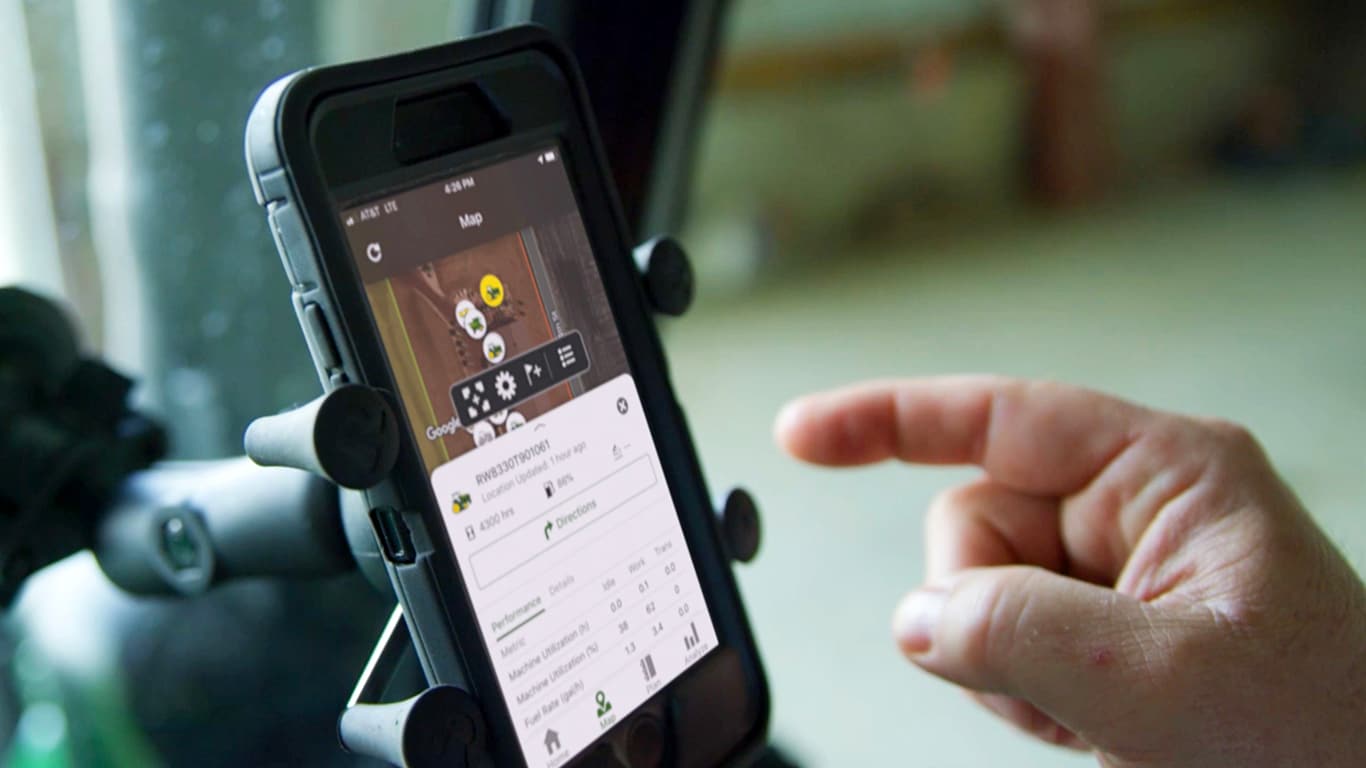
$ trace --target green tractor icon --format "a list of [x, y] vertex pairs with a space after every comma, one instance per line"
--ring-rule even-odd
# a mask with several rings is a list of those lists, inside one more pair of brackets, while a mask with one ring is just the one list
[[453, 514], [459, 514], [469, 509], [472, 503], [472, 497], [467, 493], [457, 492], [452, 495], [451, 501]]

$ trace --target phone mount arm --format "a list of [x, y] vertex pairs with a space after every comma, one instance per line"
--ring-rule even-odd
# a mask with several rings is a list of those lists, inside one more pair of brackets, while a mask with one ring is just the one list
[[91, 546], [101, 568], [112, 582], [132, 595], [196, 596], [229, 579], [247, 577], [309, 578], [343, 574], [357, 567], [341, 528], [337, 487], [320, 477], [293, 469], [258, 466], [244, 457], [216, 461], [168, 462], [129, 477], [97, 524]]
[[362, 386], [350, 385], [338, 388], [297, 409], [251, 422], [244, 441], [248, 457], [206, 462], [172, 462], [129, 476], [96, 526], [92, 548], [103, 570], [115, 584], [134, 594], [195, 595], [234, 577], [314, 577], [348, 572], [357, 564], [343, 531], [337, 488], [364, 489], [382, 480], [390, 471], [398, 451], [398, 428], [393, 411], [380, 393]]
[[[478, 764], [487, 729], [477, 700], [467, 691], [451, 685], [432, 686], [404, 700], [382, 704], [402, 667], [413, 660], [412, 641], [400, 608], [396, 606], [338, 724], [339, 741], [349, 751], [411, 768], [443, 767], [462, 768]], [[334, 389], [305, 406], [274, 416], [257, 419], [246, 430], [244, 445], [247, 455], [258, 464], [304, 470], [322, 482], [353, 490], [365, 490], [384, 480], [392, 470], [400, 447], [397, 417], [384, 395], [369, 387], [352, 384]], [[334, 521], [337, 535], [341, 526]]]
[[312, 473], [343, 488], [363, 491], [381, 482], [393, 468], [399, 449], [399, 429], [396, 415], [383, 395], [371, 388], [349, 383], [335, 389], [306, 405], [279, 415], [255, 419], [248, 427], [244, 437], [245, 453], [256, 463], [263, 466], [290, 467]]
[[475, 765], [484, 753], [485, 728], [478, 702], [469, 692], [455, 686], [445, 685], [430, 687], [411, 697], [391, 703], [375, 703], [392, 698], [388, 695], [395, 679], [403, 677], [403, 665], [413, 663], [412, 641], [400, 607], [396, 606], [338, 722], [339, 740], [347, 751], [377, 758], [394, 765], [416, 768]]
[[681, 245], [673, 237], [661, 236], [645, 242], [634, 249], [633, 257], [640, 274], [642, 288], [653, 309], [660, 314], [675, 317], [683, 316], [691, 305], [695, 296], [695, 280], [690, 261]]
[[[684, 314], [695, 299], [694, 272], [685, 250], [674, 238], [661, 235], [634, 248], [633, 257], [639, 272], [642, 289], [652, 308], [659, 314], [676, 317]], [[716, 504], [717, 520], [727, 555], [736, 562], [748, 563], [757, 555], [761, 537], [761, 524], [757, 505], [751, 495], [743, 488], [734, 488]]]

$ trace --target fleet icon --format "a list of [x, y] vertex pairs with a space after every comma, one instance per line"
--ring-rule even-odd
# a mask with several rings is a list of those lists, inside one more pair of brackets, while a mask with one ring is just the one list
[[505, 290], [503, 285], [498, 277], [492, 274], [487, 274], [481, 279], [480, 286], [480, 294], [481, 298], [486, 305], [490, 307], [497, 307], [501, 305], [505, 298]]

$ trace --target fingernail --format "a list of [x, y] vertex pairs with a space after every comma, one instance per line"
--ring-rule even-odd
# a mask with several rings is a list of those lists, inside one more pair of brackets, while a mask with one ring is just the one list
[[922, 655], [931, 649], [933, 632], [945, 605], [947, 594], [941, 590], [923, 589], [911, 593], [904, 597], [895, 610], [893, 620], [893, 633], [903, 652], [913, 655]]

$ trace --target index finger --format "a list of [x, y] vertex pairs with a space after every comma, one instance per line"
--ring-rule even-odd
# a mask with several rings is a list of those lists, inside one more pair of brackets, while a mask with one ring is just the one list
[[787, 405], [776, 422], [776, 441], [798, 459], [829, 466], [858, 466], [893, 458], [920, 464], [976, 464], [997, 482], [1027, 493], [1062, 496], [1083, 489], [1115, 456], [1136, 439], [1153, 414], [1139, 406], [1084, 389], [1056, 383], [983, 376], [962, 376], [873, 382], [802, 398]]

